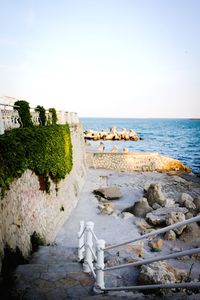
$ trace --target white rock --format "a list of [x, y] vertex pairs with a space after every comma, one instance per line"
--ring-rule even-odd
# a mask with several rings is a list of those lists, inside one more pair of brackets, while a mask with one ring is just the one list
[[[172, 212], [168, 214], [166, 218], [166, 225], [170, 225], [175, 224], [182, 221], [185, 221], [185, 217], [184, 213], [180, 212]], [[186, 227], [186, 225], [179, 227], [173, 230], [179, 235], [180, 235]]]
[[186, 193], [182, 193], [179, 198], [178, 201], [180, 205], [184, 205], [184, 203], [187, 199], [188, 200], [193, 202], [193, 198], [188, 194]]

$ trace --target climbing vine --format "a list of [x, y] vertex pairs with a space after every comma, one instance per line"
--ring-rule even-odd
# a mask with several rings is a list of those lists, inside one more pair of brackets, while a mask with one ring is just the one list
[[38, 105], [35, 109], [36, 112], [39, 112], [40, 125], [43, 126], [45, 126], [46, 122], [46, 119], [45, 110], [43, 106]]
[[0, 186], [2, 194], [8, 189], [13, 180], [20, 177], [27, 169], [31, 170], [41, 178], [43, 178], [44, 188], [48, 193], [50, 190], [50, 184], [49, 177], [56, 183], [57, 183], [66, 176], [66, 174], [70, 172], [72, 168], [72, 148], [70, 136], [70, 131], [68, 125], [55, 125], [53, 126], [47, 126], [15, 129], [7, 132], [3, 135], [0, 136]]
[[23, 125], [24, 129], [26, 127], [32, 127], [33, 125], [31, 118], [29, 103], [28, 102], [23, 100], [18, 100], [20, 101], [17, 101], [13, 104], [16, 106], [16, 110], [17, 110], [21, 119], [21, 121]]

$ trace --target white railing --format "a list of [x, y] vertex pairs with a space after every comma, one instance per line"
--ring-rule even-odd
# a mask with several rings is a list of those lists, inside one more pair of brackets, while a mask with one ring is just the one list
[[7, 104], [1, 104], [0, 102], [0, 134], [4, 134], [5, 130], [10, 130], [16, 128], [18, 128], [22, 125], [21, 120], [17, 110], [12, 110], [18, 106], [15, 106]]
[[[80, 221], [80, 229], [78, 235], [78, 258], [79, 262], [84, 261], [83, 266], [83, 271], [87, 273], [91, 273], [95, 279], [95, 284], [94, 289], [97, 293], [98, 292], [105, 288], [104, 283], [104, 272], [103, 274], [104, 266], [104, 255], [105, 241], [103, 240], [98, 240], [93, 230], [94, 226], [94, 222], [87, 222], [85, 227], [84, 222], [85, 221]], [[94, 244], [95, 241], [95, 246]]]
[[139, 290], [161, 288], [189, 288], [196, 287], [200, 288], [200, 282], [187, 282], [167, 284], [159, 284], [149, 285], [133, 286], [105, 287], [104, 273], [108, 271], [119, 269], [132, 266], [138, 266], [152, 263], [153, 262], [165, 260], [200, 253], [200, 247], [192, 249], [158, 257], [147, 259], [141, 260], [131, 263], [118, 265], [110, 267], [104, 268], [104, 252], [110, 249], [115, 248], [154, 236], [185, 225], [200, 221], [200, 216], [197, 216], [190, 219], [183, 221], [149, 233], [134, 239], [117, 244], [105, 247], [105, 240], [98, 240], [94, 232], [94, 222], [88, 222], [84, 226], [84, 221], [80, 221], [80, 229], [78, 235], [78, 256], [79, 262], [84, 260], [83, 267], [83, 271], [87, 273], [91, 273], [95, 280], [94, 291], [98, 293], [109, 291], [132, 290]]
[[[18, 107], [13, 105], [7, 104], [1, 104], [0, 102], [0, 135], [4, 134], [5, 130], [10, 130], [16, 128], [23, 127], [18, 111], [14, 108]], [[75, 125], [79, 123], [79, 121], [78, 114], [74, 112], [70, 112], [58, 111], [57, 114], [58, 120], [57, 124], [64, 124]], [[35, 126], [39, 126], [40, 124], [39, 112], [34, 111], [34, 108], [31, 108], [31, 117], [32, 121]], [[52, 120], [52, 114], [48, 111], [46, 111], [47, 123], [47, 124], [51, 124]]]
[[69, 125], [78, 124], [79, 122], [78, 114], [74, 112], [69, 112], [59, 111], [57, 112], [58, 120], [59, 124], [64, 124], [68, 123]]
[[40, 125], [40, 121], [39, 112], [34, 111], [30, 112], [31, 114], [31, 118], [33, 125], [38, 126]]

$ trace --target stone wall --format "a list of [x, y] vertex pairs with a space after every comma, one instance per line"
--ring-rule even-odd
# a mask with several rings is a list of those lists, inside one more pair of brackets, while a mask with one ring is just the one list
[[40, 190], [38, 178], [32, 171], [28, 170], [24, 173], [20, 179], [14, 181], [4, 197], [1, 201], [0, 214], [0, 250], [3, 254], [3, 249], [7, 243], [10, 247], [14, 249], [18, 246], [24, 256], [28, 256], [31, 248], [30, 237], [35, 230], [38, 233], [49, 243], [53, 241], [56, 234], [66, 220], [77, 203], [80, 191], [85, 181], [86, 175], [86, 169], [85, 154], [83, 136], [83, 132], [81, 124], [77, 124], [70, 127], [73, 150], [73, 169], [58, 185], [58, 190], [55, 185], [51, 180], [51, 190], [49, 194]]
[[98, 168], [109, 169], [119, 171], [190, 171], [190, 169], [185, 166], [177, 160], [167, 157], [163, 156], [158, 153], [142, 152], [117, 153], [105, 152], [101, 153], [97, 152], [89, 152], [85, 154], [88, 167], [94, 168]]

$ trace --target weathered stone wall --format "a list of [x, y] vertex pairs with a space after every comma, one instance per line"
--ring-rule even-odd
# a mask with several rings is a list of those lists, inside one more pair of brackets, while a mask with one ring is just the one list
[[1, 199], [0, 216], [0, 250], [2, 253], [6, 243], [14, 249], [18, 246], [22, 252], [26, 257], [29, 253], [31, 248], [30, 237], [34, 231], [35, 231], [45, 238], [46, 242], [48, 243], [53, 241], [57, 232], [66, 220], [77, 203], [80, 191], [85, 181], [86, 175], [86, 169], [85, 154], [83, 136], [83, 132], [81, 124], [77, 124], [70, 127], [73, 150], [73, 169], [58, 185], [58, 191], [55, 185], [51, 180], [51, 190], [49, 194], [40, 190], [38, 178], [32, 171], [28, 170], [24, 173], [20, 179], [14, 181], [3, 199]]
[[158, 153], [142, 152], [116, 153], [106, 152], [102, 153], [96, 152], [89, 152], [85, 154], [88, 167], [94, 168], [98, 168], [109, 169], [119, 171], [190, 171], [189, 168], [185, 167], [182, 163], [177, 160], [167, 157], [163, 156]]

